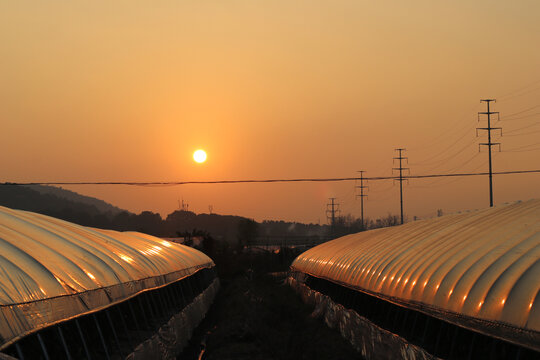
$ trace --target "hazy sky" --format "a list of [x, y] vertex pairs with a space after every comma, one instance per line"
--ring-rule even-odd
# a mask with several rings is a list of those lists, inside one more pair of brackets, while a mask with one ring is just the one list
[[[487, 153], [478, 153], [478, 145], [485, 137], [476, 138], [477, 112], [486, 110], [478, 99], [489, 97], [498, 99], [492, 110], [501, 111], [502, 151], [494, 155], [494, 171], [540, 169], [540, 1], [519, 1], [313, 1], [201, 1], [14, 1], [0, 1], [0, 181], [162, 181], [356, 176], [356, 170], [367, 170], [366, 176], [390, 176], [395, 147], [406, 148], [412, 174], [487, 171]], [[132, 211], [153, 210], [165, 215], [178, 208], [178, 199], [184, 198], [195, 212], [207, 212], [210, 204], [217, 213], [241, 215], [258, 219], [278, 219], [325, 223], [327, 197], [336, 197], [344, 212], [359, 216], [359, 201], [355, 201], [354, 182], [313, 184], [192, 185], [171, 187], [79, 186], [70, 189], [102, 199]], [[431, 216], [440, 208], [448, 212], [488, 206], [488, 177], [479, 178], [412, 180], [404, 187], [405, 211], [408, 216]], [[540, 174], [499, 176], [494, 179], [495, 204], [540, 196]], [[372, 217], [399, 212], [399, 188], [390, 181], [372, 182], [365, 212]], [[202, 165], [194, 163], [190, 155], [199, 147], [208, 151], [208, 161]]]

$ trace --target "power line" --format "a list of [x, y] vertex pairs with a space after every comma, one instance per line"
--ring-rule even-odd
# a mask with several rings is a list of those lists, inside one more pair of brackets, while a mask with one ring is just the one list
[[[432, 171], [438, 168], [449, 160], [453, 158], [467, 149], [471, 145], [475, 142], [474, 140], [463, 147], [452, 155], [448, 155], [443, 158], [440, 158], [441, 155], [450, 153], [453, 147], [458, 143], [468, 134], [468, 130], [473, 128], [474, 126], [471, 127], [458, 129], [456, 133], [460, 134], [458, 138], [451, 144], [442, 150], [442, 151], [435, 154], [422, 161], [423, 160], [412, 163], [409, 165], [422, 166], [436, 165], [428, 169], [424, 169], [424, 171]], [[522, 114], [540, 107], [540, 105], [536, 105], [517, 112], [505, 115], [502, 120], [507, 121], [519, 120], [526, 117], [529, 118], [540, 113], [528, 114], [518, 117], [514, 117], [517, 115]], [[462, 130], [467, 130], [463, 133], [461, 133]], [[510, 131], [514, 132], [518, 129]], [[505, 135], [507, 134], [505, 131]]]
[[505, 98], [520, 92], [525, 90], [540, 83], [540, 79], [537, 80], [532, 82], [519, 88], [513, 90], [504, 94], [498, 96], [499, 99], [501, 100]]
[[[444, 186], [455, 182], [460, 180], [462, 179], [458, 177], [453, 179], [437, 178], [426, 185], [419, 186], [415, 185], [410, 186], [416, 188], [426, 188]], [[477, 159], [479, 154], [477, 153], [471, 158], [466, 161], [460, 165], [453, 168], [449, 170], [450, 172], [456, 169], [456, 168], [460, 168], [468, 164], [475, 159]], [[482, 162], [473, 169], [470, 171], [475, 171], [477, 170], [485, 164]]]
[[512, 116], [524, 113], [534, 109], [540, 107], [540, 105], [536, 105], [534, 106], [529, 108], [516, 112], [508, 114], [505, 115], [505, 118], [512, 117]]
[[470, 130], [471, 130], [475, 127], [473, 126], [469, 126], [464, 133], [461, 134], [459, 138], [439, 152], [422, 161], [415, 163], [417, 165], [428, 164], [433, 163], [433, 160], [437, 158], [441, 155], [448, 153], [455, 145], [468, 135]]
[[[383, 196], [379, 196], [375, 199], [378, 201], [384, 201], [394, 196], [394, 192], [392, 191], [387, 191], [386, 194], [382, 195]], [[390, 188], [391, 190], [394, 186], [392, 183], [392, 187]]]
[[538, 113], [527, 114], [529, 115], [524, 115], [517, 117], [503, 117], [503, 121], [513, 121], [526, 119], [537, 115], [540, 115], [540, 112], [536, 112]]
[[[478, 173], [461, 173], [441, 174], [419, 175], [415, 175], [403, 176], [404, 179], [418, 179], [424, 178], [447, 177], [458, 177], [473, 176], [477, 176], [488, 175], [490, 172], [480, 172]], [[491, 174], [496, 175], [521, 174], [530, 173], [540, 173], [540, 169], [538, 170], [526, 170], [508, 171], [494, 172]], [[372, 178], [368, 178], [369, 180], [373, 180]]]
[[511, 99], [512, 99], [526, 95], [537, 91], [540, 90], [540, 87], [537, 87], [520, 93], [518, 93], [512, 96], [507, 97], [501, 100], [506, 102], [507, 101]]
[[[447, 170], [449, 174], [450, 173], [451, 173], [457, 169], [460, 169], [472, 162], [473, 160], [477, 159], [479, 154], [477, 152], [475, 155], [458, 165], [454, 166]], [[436, 178], [436, 179], [425, 185], [425, 187], [428, 187], [435, 184], [439, 187], [441, 181], [444, 181], [444, 178]], [[474, 171], [476, 170], [484, 164], [482, 163], [474, 169], [470, 171]], [[452, 182], [453, 180], [449, 181]]]
[[[389, 185], [391, 186], [386, 186], [382, 188], [377, 189], [370, 189], [370, 193], [384, 193], [388, 192], [388, 190], [392, 189], [394, 185], [392, 184]], [[364, 180], [366, 179], [365, 177]]]
[[514, 150], [504, 151], [507, 152], [518, 152], [516, 153], [523, 152], [527, 152], [536, 151], [540, 150], [540, 148], [535, 148], [531, 149], [518, 150]]
[[515, 130], [505, 132], [504, 135], [506, 137], [520, 136], [536, 134], [536, 133], [540, 132], [540, 130], [524, 132], [519, 132], [519, 131], [527, 129], [540, 125], [540, 122], [537, 122], [537, 123], [517, 129], [513, 129]]
[[[0, 186], [4, 185], [18, 185], [22, 186], [39, 185], [64, 185], [68, 186], [85, 185], [117, 185], [140, 186], [166, 186], [189, 185], [218, 184], [264, 183], [276, 183], [299, 182], [331, 182], [354, 181], [360, 180], [360, 177], [343, 177], [341, 178], [307, 178], [285, 179], [272, 179], [228, 180], [202, 181], [188, 181], [166, 182], [67, 182], [63, 181], [49, 182], [10, 182], [0, 183]], [[458, 177], [479, 176], [488, 175], [490, 172], [480, 172], [476, 173], [460, 173], [438, 174], [414, 175], [403, 175], [403, 179], [416, 179], [446, 177]], [[524, 174], [527, 173], [540, 173], [540, 169], [534, 169], [530, 170], [520, 170], [493, 172], [493, 175]], [[383, 177], [365, 177], [362, 179], [371, 181], [386, 180], [395, 180], [396, 176], [385, 176]]]
[[[450, 173], [458, 169], [460, 169], [472, 162], [473, 160], [477, 159], [478, 153], [476, 153], [476, 154], [467, 160], [456, 166], [449, 168], [451, 169], [446, 170]], [[482, 165], [481, 163], [476, 169]], [[475, 169], [471, 170], [474, 171]]]
[[342, 203], [346, 200], [348, 200], [346, 202], [354, 203], [355, 197], [355, 190], [354, 188], [346, 187], [342, 192], [338, 192], [336, 191], [333, 195], [333, 197], [340, 199]]
[[461, 154], [463, 152], [473, 145], [476, 141], [474, 138], [473, 140], [468, 143], [463, 147], [459, 150], [451, 155], [442, 159], [427, 163], [410, 163], [408, 164], [421, 167], [426, 166], [433, 165], [435, 166], [431, 166], [428, 170], [424, 169], [424, 171], [433, 171], [433, 170], [438, 168], [445, 164], [450, 160], [455, 159], [457, 155]]
[[521, 130], [527, 129], [533, 127], [534, 127], [540, 124], [540, 122], [537, 122], [529, 125], [514, 129], [509, 131], [505, 131], [505, 136], [508, 136], [508, 134], [512, 134]]
[[536, 142], [538, 143], [535, 143], [524, 145], [514, 148], [509, 149], [508, 151], [512, 151], [524, 149], [528, 148], [528, 147], [540, 145], [540, 142]]
[[[471, 107], [471, 109], [466, 112], [461, 116], [462, 120], [457, 122], [458, 123], [453, 123], [451, 128], [442, 132], [438, 135], [431, 139], [431, 141], [423, 145], [416, 147], [408, 147], [408, 152], [414, 152], [435, 146], [436, 145], [441, 145], [441, 143], [446, 141], [450, 139], [455, 134], [461, 133], [464, 127], [458, 127], [462, 125], [467, 126], [467, 132], [471, 127], [466, 125], [469, 124], [469, 120], [467, 116], [470, 112], [476, 110], [479, 106], [477, 103], [475, 106]], [[439, 140], [442, 139], [442, 142]]]

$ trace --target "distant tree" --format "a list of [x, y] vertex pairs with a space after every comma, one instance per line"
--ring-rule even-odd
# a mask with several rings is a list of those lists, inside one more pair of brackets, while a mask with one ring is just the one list
[[361, 219], [356, 218], [349, 214], [348, 215], [342, 216], [337, 217], [334, 226], [334, 232], [333, 236], [343, 236], [347, 234], [355, 233], [365, 230], [362, 224]]
[[238, 244], [240, 251], [246, 246], [252, 243], [258, 233], [258, 223], [251, 219], [244, 219], [239, 222], [238, 227]]
[[216, 253], [217, 249], [217, 242], [209, 233], [205, 233], [203, 237], [202, 245], [202, 249], [201, 250], [210, 257], [213, 258]]
[[400, 224], [400, 220], [399, 216], [395, 215], [393, 215], [389, 213], [387, 216], [382, 218], [376, 219], [374, 223], [370, 224], [372, 229], [373, 228], [379, 228], [386, 227], [395, 226]]
[[167, 222], [171, 222], [177, 225], [184, 225], [184, 226], [194, 220], [197, 216], [194, 212], [190, 211], [182, 210], [176, 210], [167, 216], [166, 220]]
[[163, 221], [161, 217], [158, 213], [154, 213], [150, 211], [144, 211], [137, 215], [133, 219], [137, 225], [137, 230], [141, 232], [157, 236], [162, 236], [163, 232], [162, 230], [163, 226]]
[[111, 223], [111, 228], [115, 230], [123, 231], [132, 229], [131, 227], [134, 222], [133, 219], [135, 215], [126, 211], [123, 211], [118, 214], [112, 218]]

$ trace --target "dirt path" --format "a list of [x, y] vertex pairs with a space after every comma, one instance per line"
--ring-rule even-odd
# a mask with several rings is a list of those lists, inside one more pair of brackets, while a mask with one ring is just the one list
[[340, 335], [337, 331], [327, 328], [323, 322], [310, 316], [312, 311], [289, 287], [280, 281], [265, 275], [255, 276], [251, 279], [244, 274], [228, 280], [222, 280], [222, 289], [207, 316], [195, 333], [190, 344], [179, 359], [197, 359], [200, 353], [201, 342], [206, 342], [206, 348], [202, 359], [246, 359], [360, 359], [359, 355]]

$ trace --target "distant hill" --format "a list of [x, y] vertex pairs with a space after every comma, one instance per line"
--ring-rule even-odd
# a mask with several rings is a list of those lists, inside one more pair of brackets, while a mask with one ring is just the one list
[[109, 213], [112, 215], [116, 215], [121, 212], [126, 211], [101, 200], [93, 197], [85, 196], [75, 192], [58, 187], [53, 186], [33, 185], [25, 186], [42, 194], [48, 194], [53, 195], [59, 198], [68, 200], [77, 203], [95, 206], [97, 210], [103, 213]]
[[[39, 185], [25, 186], [9, 184], [0, 184], [0, 205], [15, 209], [25, 210], [40, 213], [86, 226], [123, 231], [137, 231], [163, 237], [183, 237], [207, 235], [233, 245], [240, 243], [244, 244], [262, 241], [268, 243], [275, 241], [280, 243], [285, 239], [291, 240], [308, 237], [328, 237], [331, 229], [328, 225], [308, 224], [280, 221], [264, 221], [259, 223], [254, 220], [241, 216], [212, 214], [197, 214], [191, 211], [175, 210], [164, 219], [160, 214], [149, 211], [144, 211], [139, 214], [132, 213], [114, 206], [102, 200], [82, 195], [75, 192], [56, 187]], [[344, 217], [337, 220], [333, 236], [339, 236], [363, 230], [358, 219]], [[397, 218], [391, 217], [394, 222], [382, 221], [370, 222], [369, 228], [397, 225]]]
[[83, 225], [106, 228], [111, 226], [112, 219], [121, 214], [132, 214], [113, 206], [101, 200], [85, 196], [66, 190], [49, 186], [25, 186], [6, 184], [0, 184], [0, 205], [11, 208], [35, 212], [55, 217]]

